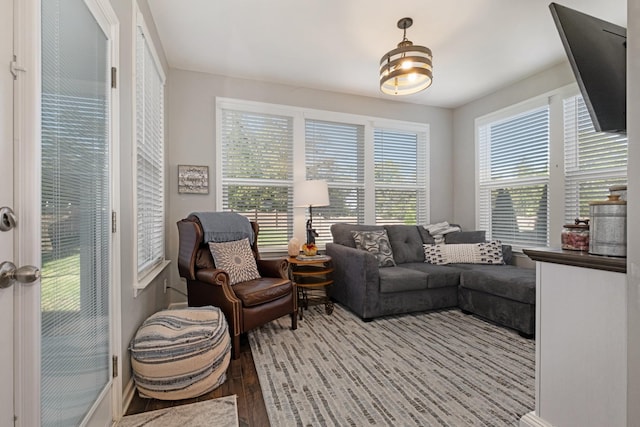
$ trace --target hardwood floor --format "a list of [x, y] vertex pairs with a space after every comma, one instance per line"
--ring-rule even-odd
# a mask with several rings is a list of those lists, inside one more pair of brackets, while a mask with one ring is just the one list
[[250, 347], [246, 336], [241, 336], [241, 357], [236, 360], [232, 359], [227, 372], [227, 380], [219, 387], [211, 392], [197, 398], [174, 401], [164, 401], [156, 399], [143, 399], [136, 392], [125, 415], [129, 415], [212, 399], [237, 394], [237, 404], [240, 427], [269, 427], [269, 422], [267, 413]]

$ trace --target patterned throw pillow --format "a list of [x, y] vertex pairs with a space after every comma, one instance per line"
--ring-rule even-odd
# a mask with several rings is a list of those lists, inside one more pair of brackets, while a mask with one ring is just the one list
[[209, 247], [215, 263], [216, 268], [221, 269], [227, 272], [229, 276], [231, 285], [241, 282], [257, 279], [261, 277], [257, 269], [257, 264], [250, 247], [248, 239], [244, 239], [235, 241], [218, 243], [214, 242], [209, 242]]
[[365, 250], [373, 254], [378, 261], [378, 267], [391, 267], [396, 265], [393, 256], [393, 254], [386, 230], [377, 230], [373, 231], [351, 231], [357, 249]]
[[423, 245], [425, 254], [425, 262], [441, 265], [443, 264], [458, 263], [489, 264], [504, 264], [502, 252], [502, 246], [500, 241], [495, 240], [490, 242], [467, 244], [447, 244]]

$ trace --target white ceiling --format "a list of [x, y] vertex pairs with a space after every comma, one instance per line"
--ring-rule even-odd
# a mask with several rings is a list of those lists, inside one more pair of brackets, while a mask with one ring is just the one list
[[[565, 55], [548, 7], [549, 0], [224, 0], [148, 0], [169, 65], [175, 68], [251, 79], [442, 107], [454, 108], [565, 60]], [[398, 98], [382, 94], [378, 86], [379, 59], [402, 39], [402, 31], [396, 27], [398, 19], [411, 16], [415, 23], [407, 31], [408, 39], [433, 50], [434, 84], [422, 93]], [[626, 0], [562, 0], [560, 4], [626, 27]]]

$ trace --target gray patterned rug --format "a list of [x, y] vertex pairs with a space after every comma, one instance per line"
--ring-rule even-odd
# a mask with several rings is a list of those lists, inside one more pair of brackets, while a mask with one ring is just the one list
[[262, 390], [272, 426], [354, 426], [377, 425], [402, 426], [517, 426], [520, 416], [534, 409], [534, 380], [535, 360], [534, 341], [522, 338], [516, 333], [453, 310], [386, 317], [365, 323], [337, 304], [332, 315], [326, 315], [322, 306], [311, 307], [295, 332], [290, 330], [290, 319], [285, 317], [261, 327], [248, 335]]

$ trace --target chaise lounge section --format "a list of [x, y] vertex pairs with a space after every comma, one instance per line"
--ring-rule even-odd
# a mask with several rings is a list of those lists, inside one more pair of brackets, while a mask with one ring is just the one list
[[[460, 307], [465, 313], [472, 313], [493, 322], [516, 330], [525, 336], [533, 336], [535, 329], [535, 270], [513, 266], [510, 246], [502, 244], [502, 254], [505, 264], [471, 264], [461, 263], [438, 265], [425, 262], [424, 244], [433, 244], [434, 240], [424, 227], [412, 225], [389, 225], [383, 226], [340, 224], [334, 224], [331, 228], [333, 243], [327, 243], [326, 252], [333, 258], [334, 270], [334, 284], [331, 289], [332, 298], [346, 306], [365, 321], [381, 316], [455, 307]], [[377, 232], [385, 230], [393, 253], [394, 266], [380, 268], [378, 258], [371, 252], [357, 248], [352, 232]], [[445, 242], [449, 244], [484, 242], [484, 231], [447, 233]]]

